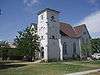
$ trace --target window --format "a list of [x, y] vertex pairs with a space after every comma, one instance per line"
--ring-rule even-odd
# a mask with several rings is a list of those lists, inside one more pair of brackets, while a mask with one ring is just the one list
[[67, 45], [65, 41], [63, 44], [63, 54], [66, 55], [67, 53]]
[[55, 39], [55, 36], [52, 36], [52, 39]]
[[83, 32], [83, 34], [86, 34], [86, 32]]
[[82, 43], [84, 43], [84, 38], [82, 36]]
[[52, 15], [51, 20], [54, 20], [54, 16], [53, 17]]
[[43, 36], [41, 36], [41, 39], [43, 39]]
[[55, 17], [53, 16], [51, 16], [51, 21], [55, 22]]
[[41, 19], [43, 20], [43, 15], [41, 15]]
[[44, 57], [44, 47], [41, 47], [41, 55], [43, 59]]
[[76, 43], [74, 41], [73, 46], [73, 53], [75, 56], [76, 52]]
[[55, 39], [55, 36], [52, 35], [51, 37], [50, 35], [50, 39]]
[[44, 58], [44, 52], [43, 50], [41, 54], [42, 58]]
[[41, 50], [45, 49], [43, 48], [45, 47], [41, 47]]

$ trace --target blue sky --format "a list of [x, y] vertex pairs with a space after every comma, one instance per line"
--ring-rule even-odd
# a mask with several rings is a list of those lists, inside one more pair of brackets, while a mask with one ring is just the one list
[[100, 37], [100, 32], [99, 28], [100, 22], [99, 23], [100, 15], [100, 0], [0, 0], [0, 8], [2, 11], [2, 15], [0, 15], [0, 40], [6, 40], [13, 41], [13, 40], [16, 36], [17, 34], [18, 36], [17, 31], [19, 31], [23, 29], [28, 26], [29, 26], [29, 24], [33, 22], [37, 23], [37, 13], [38, 11], [43, 9], [46, 8], [51, 8], [57, 10], [61, 12], [60, 15], [59, 19], [64, 22], [69, 23], [73, 25], [77, 25], [79, 24], [86, 23], [89, 30], [89, 33], [90, 31], [92, 37]]

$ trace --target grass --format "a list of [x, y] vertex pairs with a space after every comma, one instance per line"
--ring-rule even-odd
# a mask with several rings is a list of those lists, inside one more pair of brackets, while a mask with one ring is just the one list
[[[14, 63], [14, 64], [7, 63], [9, 64], [1, 64], [0, 67], [1, 67], [0, 70], [0, 75], [61, 75], [74, 72], [83, 71], [93, 69], [98, 67], [92, 67], [84, 66], [79, 64], [79, 65], [72, 64], [68, 64], [61, 62], [58, 63], [47, 63], [33, 64], [26, 64], [22, 65], [21, 63], [19, 64], [15, 63], [17, 64]], [[7, 67], [4, 67], [5, 66]]]
[[95, 60], [97, 61], [80, 61], [82, 62], [78, 61], [74, 61], [78, 63], [90, 64], [95, 64], [100, 65], [100, 60]]
[[91, 65], [95, 65], [100, 66], [100, 60], [96, 60], [94, 61], [70, 61], [74, 64], [75, 63], [80, 64]]

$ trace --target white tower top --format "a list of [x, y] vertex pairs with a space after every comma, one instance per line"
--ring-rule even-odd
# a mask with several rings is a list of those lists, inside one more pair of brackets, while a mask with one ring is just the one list
[[56, 13], [60, 13], [61, 12], [48, 8], [45, 9], [40, 11], [39, 10], [38, 15], [39, 15], [44, 12], [47, 11], [52, 11]]

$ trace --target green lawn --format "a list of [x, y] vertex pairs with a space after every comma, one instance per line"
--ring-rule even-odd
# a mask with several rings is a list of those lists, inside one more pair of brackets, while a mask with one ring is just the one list
[[59, 63], [47, 63], [33, 64], [20, 64], [22, 63], [18, 64], [20, 63], [16, 64], [18, 63], [14, 64], [1, 64], [0, 67], [0, 75], [61, 75], [73, 72], [75, 72], [87, 70], [94, 69], [98, 67], [90, 67], [84, 66], [79, 64], [79, 65], [68, 64], [61, 62]]
[[95, 60], [97, 61], [83, 61], [79, 63], [89, 64], [96, 65], [100, 65], [100, 60]]
[[[93, 61], [70, 61], [69, 63], [75, 64], [78, 65], [76, 64], [81, 65], [82, 65], [94, 67], [99, 67], [100, 65], [100, 60], [97, 60]], [[68, 63], [68, 62], [67, 62], [67, 63]]]

